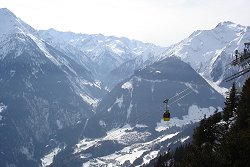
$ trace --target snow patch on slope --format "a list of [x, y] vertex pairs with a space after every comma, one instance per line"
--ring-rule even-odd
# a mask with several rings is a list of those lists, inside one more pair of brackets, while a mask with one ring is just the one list
[[130, 92], [133, 88], [133, 84], [132, 81], [129, 81], [125, 83], [120, 87], [123, 89], [128, 89]]
[[41, 159], [42, 163], [42, 167], [46, 167], [50, 165], [52, 162], [53, 164], [53, 160], [56, 155], [63, 149], [58, 147], [56, 148], [54, 148], [50, 153], [46, 155]]
[[[194, 123], [199, 121], [204, 118], [204, 114], [207, 117], [211, 116], [216, 110], [217, 109], [211, 106], [208, 108], [199, 108], [196, 104], [195, 106], [194, 104], [190, 106], [188, 110], [188, 115], [186, 115], [182, 116], [182, 119], [179, 119], [176, 117], [170, 119], [170, 122], [164, 122], [162, 119], [161, 122], [158, 122], [156, 127], [155, 130], [160, 132], [161, 131], [168, 129], [171, 127], [177, 126], [178, 127], [182, 127], [188, 124]], [[219, 111], [222, 111], [222, 108], [218, 108]], [[167, 124], [169, 125], [166, 125]]]
[[186, 141], [189, 137], [190, 139], [190, 136], [187, 136], [180, 139], [180, 140], [182, 143]]
[[[142, 157], [143, 161], [141, 165], [147, 163], [151, 160], [157, 156], [159, 151], [153, 150], [154, 146], [159, 144], [162, 142], [172, 138], [172, 137], [176, 136], [179, 132], [174, 133], [166, 135], [163, 135], [151, 141], [143, 143], [135, 143], [125, 147], [122, 149], [111, 154], [102, 157], [94, 158], [88, 161], [81, 166], [87, 167], [85, 166], [100, 166], [101, 164], [107, 166], [121, 166], [125, 164], [128, 165], [134, 163], [134, 161], [140, 157]], [[128, 132], [127, 136], [131, 136], [131, 132]], [[125, 135], [124, 132], [119, 132], [124, 135]], [[125, 129], [130, 127], [127, 125]], [[117, 133], [117, 130], [114, 131]], [[113, 131], [112, 134], [114, 134]], [[172, 142], [168, 143], [171, 144], [171, 143]], [[146, 153], [145, 154], [145, 155], [142, 154]]]
[[133, 104], [131, 102], [127, 111], [127, 120], [129, 118], [133, 107]]
[[123, 103], [123, 94], [121, 97], [116, 99], [115, 103], [108, 109], [108, 113], [109, 112], [112, 110], [113, 106], [117, 104], [119, 108], [121, 108]]
[[[0, 114], [5, 110], [7, 109], [7, 106], [2, 103], [0, 103]], [[0, 122], [3, 118], [4, 117], [0, 115]]]
[[84, 102], [88, 103], [90, 105], [95, 106], [98, 102], [98, 100], [90, 97], [91, 96], [89, 96], [85, 94], [80, 93], [80, 95]]
[[211, 87], [212, 87], [219, 93], [223, 96], [226, 97], [227, 96], [226, 91], [227, 93], [228, 89], [223, 87], [218, 86], [219, 83], [215, 83], [203, 77], [209, 84]]
[[34, 41], [39, 48], [39, 49], [43, 51], [44, 55], [49, 59], [55, 64], [59, 66], [60, 64], [49, 52], [46, 48], [45, 44], [40, 40], [31, 34], [28, 34], [30, 38]]

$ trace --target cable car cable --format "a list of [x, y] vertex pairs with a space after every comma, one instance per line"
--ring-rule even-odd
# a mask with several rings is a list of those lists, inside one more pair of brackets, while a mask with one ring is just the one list
[[177, 99], [168, 105], [169, 106], [177, 102], [182, 99], [194, 91], [191, 91], [187, 93], [181, 97]]

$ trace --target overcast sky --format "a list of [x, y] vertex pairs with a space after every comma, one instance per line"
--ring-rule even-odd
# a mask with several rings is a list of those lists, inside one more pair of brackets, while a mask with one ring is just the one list
[[226, 21], [230, 21], [244, 25], [250, 25], [250, 15], [249, 17], [250, 0], [0, 0], [0, 8], [6, 7], [13, 12], [24, 21], [36, 29], [46, 29], [53, 28], [62, 31], [68, 31], [79, 32], [89, 34], [95, 34], [100, 33], [105, 35], [124, 36], [133, 39], [154, 43], [158, 45], [165, 46], [175, 43], [189, 36], [194, 30], [213, 29], [219, 22]]

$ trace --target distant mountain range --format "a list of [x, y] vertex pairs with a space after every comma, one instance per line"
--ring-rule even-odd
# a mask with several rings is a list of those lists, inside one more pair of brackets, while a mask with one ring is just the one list
[[144, 43], [140, 41], [134, 40], [130, 40], [124, 37], [119, 38], [112, 36], [106, 36], [99, 34], [94, 35], [82, 34], [78, 34], [70, 32], [60, 32], [53, 29], [49, 29], [38, 32], [42, 39], [43, 39], [49, 44], [68, 55], [93, 73], [94, 77], [102, 83], [104, 87], [111, 89], [119, 82], [125, 78], [130, 76], [133, 72], [135, 70], [145, 66], [159, 59], [159, 55], [167, 48], [157, 46], [153, 44], [149, 43]]
[[[17, 17], [6, 8], [0, 10], [0, 151], [0, 163], [4, 166], [76, 166], [97, 166], [101, 164], [113, 164], [117, 166], [133, 166], [145, 164], [156, 157], [158, 153], [181, 142], [187, 142], [191, 140], [192, 129], [200, 119], [213, 113], [223, 107], [224, 98], [221, 94], [231, 85], [221, 81], [227, 76], [238, 70], [227, 66], [232, 59], [231, 55], [235, 49], [242, 49], [244, 42], [250, 41], [249, 28], [229, 22], [220, 23], [214, 29], [197, 31], [182, 41], [169, 47], [162, 47], [151, 44], [125, 38], [119, 38], [111, 36], [80, 34], [69, 32], [60, 32], [53, 29], [37, 31]], [[163, 100], [177, 95], [176, 101], [180, 97], [177, 93], [184, 90], [184, 96], [169, 106], [171, 111], [172, 120], [168, 123], [162, 121], [163, 107]]]
[[227, 21], [218, 24], [214, 29], [210, 30], [199, 30], [194, 32], [187, 38], [178, 43], [171, 46], [163, 53], [163, 58], [166, 56], [170, 56], [174, 55], [179, 57], [185, 62], [189, 64], [202, 76], [208, 80], [212, 82], [216, 83], [216, 85], [227, 87], [232, 85], [222, 81], [226, 77], [231, 75], [238, 70], [234, 68], [230, 67], [229, 63], [234, 59], [233, 54], [236, 49], [243, 51], [244, 43], [250, 41], [250, 26], [244, 26]]

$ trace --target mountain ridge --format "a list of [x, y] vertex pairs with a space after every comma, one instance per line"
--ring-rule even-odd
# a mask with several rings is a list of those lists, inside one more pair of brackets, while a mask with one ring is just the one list
[[236, 49], [243, 50], [244, 44], [245, 42], [250, 41], [250, 26], [243, 26], [229, 21], [225, 21], [220, 23], [214, 28], [210, 30], [198, 30], [194, 32], [188, 37], [184, 39], [178, 43], [170, 46], [162, 55], [162, 59], [167, 56], [174, 55], [180, 57], [183, 61], [188, 63], [202, 76], [208, 80], [216, 84], [221, 87], [227, 87], [231, 86], [223, 82], [222, 82], [225, 77], [237, 71], [237, 68], [229, 67], [225, 67], [234, 59], [232, 55]]
[[[64, 37], [60, 37], [61, 32], [51, 29], [47, 31], [37, 31], [19, 19], [7, 9], [0, 9], [0, 18], [5, 18], [6, 24], [0, 24], [0, 69], [1, 73], [0, 84], [0, 163], [9, 166], [21, 165], [26, 166], [58, 166], [62, 163], [78, 166], [96, 164], [96, 161], [105, 164], [114, 162], [118, 166], [134, 163], [140, 166], [156, 156], [161, 149], [161, 143], [165, 143], [169, 146], [174, 145], [177, 141], [182, 142], [190, 140], [188, 133], [195, 125], [205, 114], [211, 115], [216, 109], [220, 110], [223, 106], [223, 97], [210, 86], [206, 80], [215, 83], [219, 86], [223, 86], [222, 79], [234, 69], [225, 72], [226, 65], [231, 59], [231, 52], [236, 48], [240, 48], [242, 43], [249, 38], [249, 27], [239, 26], [231, 22], [221, 22], [213, 30], [198, 30], [182, 41], [167, 48], [159, 47], [155, 45], [125, 38], [109, 37], [100, 34], [95, 35], [79, 34], [70, 32]], [[188, 87], [191, 92], [188, 97], [171, 106], [171, 125], [162, 121], [163, 106], [162, 101], [168, 96], [174, 95]], [[58, 33], [54, 38], [53, 33]], [[112, 150], [104, 151], [112, 147]]]

